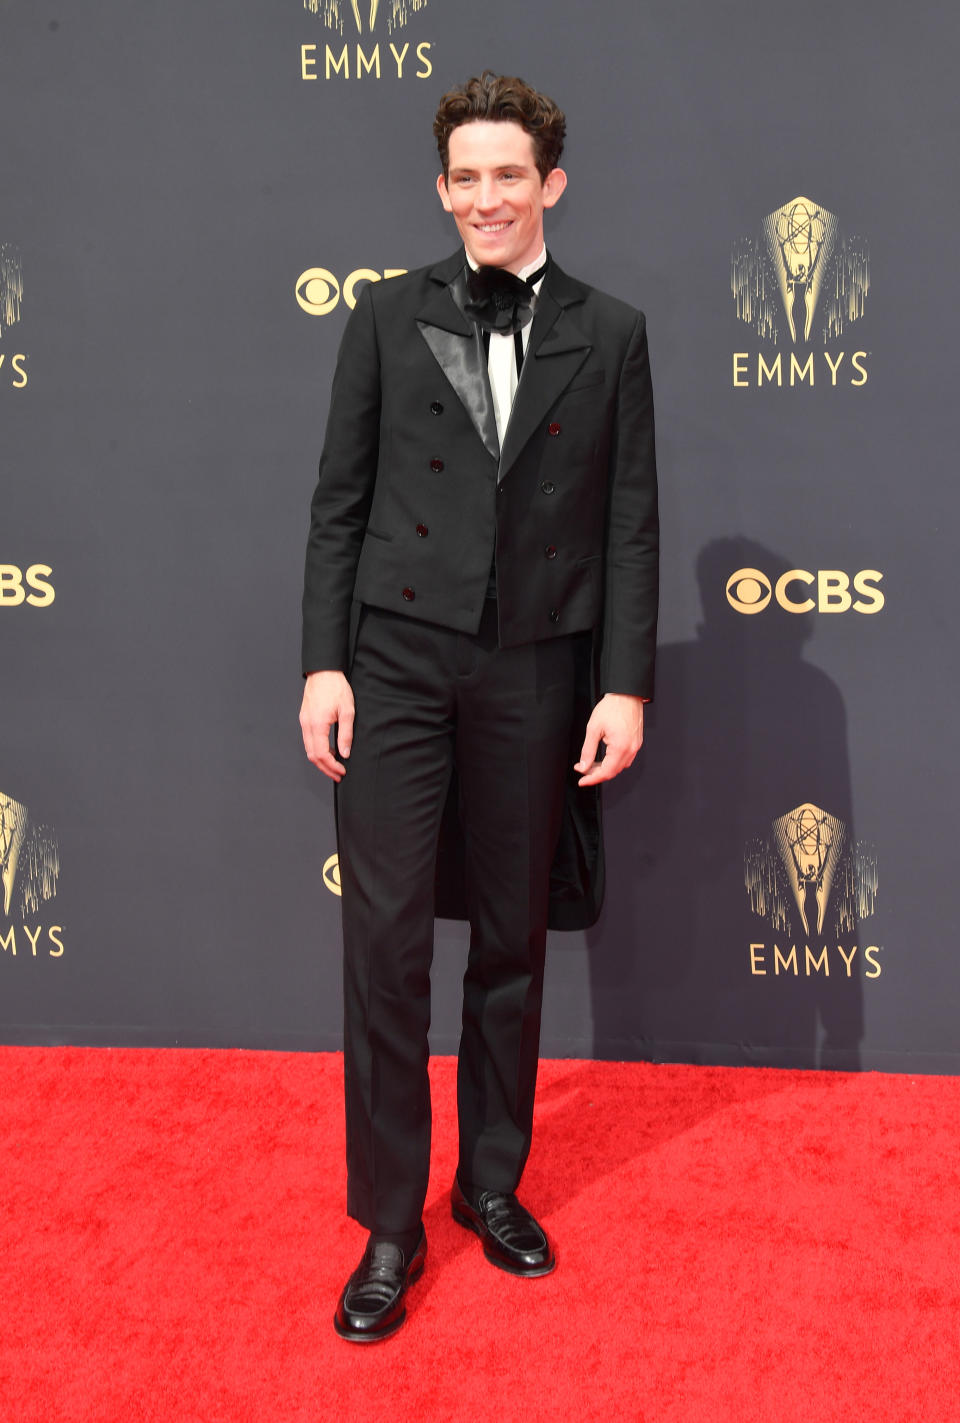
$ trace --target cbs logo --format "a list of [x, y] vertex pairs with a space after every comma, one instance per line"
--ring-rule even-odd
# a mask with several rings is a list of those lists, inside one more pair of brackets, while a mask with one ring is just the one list
[[17, 565], [0, 564], [0, 607], [14, 607], [26, 603], [35, 607], [49, 606], [55, 600], [55, 588], [47, 581], [52, 573], [52, 567], [41, 564], [30, 565], [24, 573]]
[[295, 291], [296, 300], [302, 309], [310, 315], [320, 316], [330, 313], [337, 305], [342, 295], [345, 304], [352, 310], [356, 305], [358, 285], [365, 282], [375, 282], [405, 274], [407, 269], [385, 269], [382, 273], [366, 268], [359, 268], [350, 273], [342, 283], [327, 269], [316, 267], [305, 270], [297, 280]]
[[338, 897], [342, 895], [339, 861], [338, 854], [334, 853], [325, 860], [322, 870], [323, 882], [330, 892]]
[[784, 572], [773, 585], [762, 571], [752, 568], [742, 568], [730, 576], [726, 585], [726, 596], [730, 606], [740, 613], [750, 615], [762, 612], [774, 598], [782, 609], [795, 615], [817, 610], [821, 613], [843, 613], [851, 609], [864, 614], [878, 613], [884, 606], [884, 596], [877, 586], [884, 576], [876, 570], [862, 570], [851, 577], [839, 570], [821, 570], [816, 573], [795, 569]]

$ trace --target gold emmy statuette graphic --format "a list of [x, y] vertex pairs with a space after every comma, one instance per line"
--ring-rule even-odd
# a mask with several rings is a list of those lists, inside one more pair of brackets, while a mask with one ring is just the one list
[[0, 244], [0, 337], [20, 319], [23, 293], [22, 266], [19, 251], [11, 244]]
[[0, 896], [3, 916], [9, 918], [22, 914], [33, 915], [39, 910], [40, 905], [56, 896], [60, 865], [58, 838], [53, 828], [32, 821], [27, 807], [0, 791]]
[[[303, 0], [303, 7], [309, 12], [320, 17], [328, 28], [343, 33], [345, 4], [343, 0]], [[388, 28], [390, 32], [407, 24], [412, 14], [417, 13], [426, 7], [428, 0], [386, 0], [385, 9], [389, 9]], [[350, 8], [358, 34], [363, 34], [365, 20], [368, 32], [374, 31], [380, 9], [380, 0], [350, 0]]]
[[[379, 0], [371, 0], [369, 15], [369, 27], [372, 32], [375, 24]], [[362, 25], [358, 0], [352, 0], [352, 7], [358, 31], [362, 33]]]
[[878, 890], [877, 854], [873, 844], [856, 839], [850, 825], [814, 803], [806, 801], [768, 823], [767, 831], [747, 841], [744, 856], [744, 882], [752, 912], [767, 921], [780, 942], [750, 944], [751, 974], [763, 976], [769, 972], [767, 956], [772, 953], [772, 973], [798, 973], [801, 961], [807, 978], [813, 971], [830, 975], [828, 958], [836, 952], [842, 962], [841, 974], [850, 978], [853, 957], [860, 951], [870, 979], [880, 977], [879, 945], [863, 945], [859, 925], [875, 913]]
[[0, 886], [2, 890], [3, 910], [4, 916], [9, 916], [13, 890], [16, 879], [19, 858], [26, 830], [28, 817], [26, 807], [0, 792]]
[[813, 804], [807, 802], [773, 821], [772, 830], [804, 929], [808, 936], [812, 933], [814, 917], [817, 935], [822, 934], [832, 884], [846, 836], [846, 828], [840, 820]]
[[803, 311], [803, 341], [809, 341], [815, 311], [825, 271], [837, 240], [838, 224], [836, 216], [803, 197], [798, 197], [766, 218], [763, 227], [769, 253], [773, 261], [792, 341], [797, 342], [796, 316], [801, 303]]
[[822, 307], [822, 334], [824, 341], [838, 337], [848, 324], [862, 317], [869, 284], [869, 258], [867, 244], [860, 238], [842, 236], [837, 215], [802, 194], [781, 205], [762, 220], [758, 238], [745, 237], [733, 245], [731, 283], [738, 318], [754, 328], [760, 337], [777, 345], [785, 328], [793, 345], [811, 342], [816, 312]]

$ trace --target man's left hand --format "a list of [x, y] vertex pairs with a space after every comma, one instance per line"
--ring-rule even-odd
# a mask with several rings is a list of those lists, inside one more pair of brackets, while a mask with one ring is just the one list
[[[643, 742], [643, 699], [630, 695], [608, 693], [597, 704], [588, 721], [580, 759], [574, 766], [575, 771], [582, 773], [577, 784], [582, 787], [610, 780], [632, 764]], [[602, 761], [597, 759], [601, 740], [606, 748]]]

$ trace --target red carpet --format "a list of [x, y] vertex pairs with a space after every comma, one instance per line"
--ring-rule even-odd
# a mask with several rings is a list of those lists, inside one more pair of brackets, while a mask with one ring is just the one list
[[436, 1060], [434, 1173], [425, 1217], [430, 1250], [424, 1279], [411, 1290], [409, 1322], [390, 1342], [364, 1349], [337, 1340], [330, 1325], [337, 1295], [362, 1248], [363, 1232], [344, 1219], [340, 1057], [237, 1052], [1, 1048], [0, 1103], [7, 1149], [0, 1217], [0, 1418], [6, 1423], [172, 1420], [208, 1423], [445, 1420], [507, 1423], [591, 1419], [654, 1423], [817, 1423], [960, 1418], [958, 1162], [960, 1079], [570, 1062], [543, 1063], [535, 1145], [521, 1195], [556, 1235], [560, 1265], [547, 1280], [519, 1281], [485, 1264], [477, 1241], [451, 1222], [445, 1198], [454, 1164], [453, 1063]]

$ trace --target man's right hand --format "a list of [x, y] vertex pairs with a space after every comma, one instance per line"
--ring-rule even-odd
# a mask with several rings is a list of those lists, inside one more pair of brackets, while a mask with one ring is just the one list
[[337, 750], [344, 760], [349, 758], [353, 737], [354, 715], [354, 700], [351, 688], [344, 674], [338, 671], [317, 671], [307, 675], [299, 717], [306, 754], [309, 760], [333, 781], [339, 782], [347, 769], [330, 750], [330, 734], [332, 726], [337, 725]]

